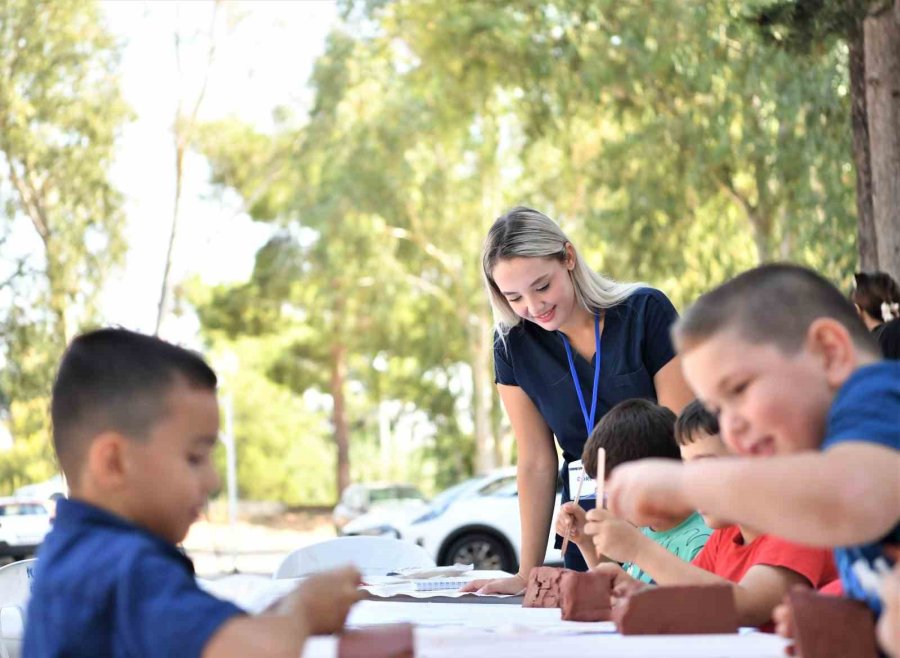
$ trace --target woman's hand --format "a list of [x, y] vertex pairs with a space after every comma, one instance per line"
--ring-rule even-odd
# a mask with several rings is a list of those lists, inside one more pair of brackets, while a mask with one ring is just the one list
[[499, 594], [518, 595], [525, 591], [527, 585], [527, 581], [520, 573], [510, 577], [497, 579], [483, 579], [475, 580], [463, 586], [459, 591], [466, 592], [475, 592], [481, 594]]

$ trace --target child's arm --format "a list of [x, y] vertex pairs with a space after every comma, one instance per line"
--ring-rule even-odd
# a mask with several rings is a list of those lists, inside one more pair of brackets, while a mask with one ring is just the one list
[[586, 514], [584, 509], [574, 502], [568, 502], [561, 506], [555, 522], [555, 530], [559, 535], [565, 537], [568, 532], [571, 541], [578, 547], [588, 567], [593, 569], [600, 561], [595, 553], [593, 541], [585, 533]]
[[767, 458], [721, 458], [678, 465], [662, 459], [624, 465], [614, 470], [607, 484], [609, 508], [617, 514], [648, 525], [681, 517], [695, 509], [793, 541], [822, 546], [851, 545], [873, 540], [889, 532], [897, 522], [897, 511], [900, 507], [900, 453], [884, 446], [864, 442], [840, 443], [823, 453], [809, 453]]
[[250, 655], [295, 658], [300, 655], [306, 638], [311, 635], [333, 633], [342, 630], [350, 606], [363, 596], [358, 589], [361, 577], [355, 568], [348, 567], [312, 576], [307, 579], [268, 613], [253, 617], [247, 616], [233, 618], [224, 624], [212, 637], [204, 649], [203, 658], [243, 658]]
[[641, 546], [641, 550], [633, 561], [660, 585], [700, 585], [727, 584], [732, 585], [740, 624], [747, 626], [760, 626], [771, 621], [774, 608], [781, 602], [786, 592], [795, 584], [809, 585], [809, 581], [802, 575], [788, 568], [759, 564], [750, 568], [739, 583], [734, 583], [722, 577], [679, 558], [658, 544], [648, 539], [648, 543]]

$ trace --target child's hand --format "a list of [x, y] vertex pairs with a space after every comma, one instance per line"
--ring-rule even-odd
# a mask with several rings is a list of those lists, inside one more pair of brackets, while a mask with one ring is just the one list
[[662, 525], [679, 521], [695, 510], [686, 498], [683, 482], [684, 465], [676, 463], [671, 460], [655, 459], [646, 459], [638, 462], [624, 464], [614, 469], [606, 484], [608, 495], [608, 508], [614, 515], [640, 526]]
[[342, 629], [351, 606], [364, 596], [358, 588], [361, 582], [360, 573], [354, 568], [349, 566], [309, 576], [296, 590], [293, 601], [295, 610], [306, 625], [311, 635], [336, 633]]
[[636, 579], [629, 575], [617, 564], [606, 562], [599, 565], [591, 570], [609, 574], [611, 577], [611, 605], [615, 606], [619, 601], [629, 596], [633, 593], [650, 586], [648, 584]]
[[[775, 632], [780, 636], [789, 640], [793, 640], [795, 636], [795, 632], [792, 608], [789, 603], [789, 599], [788, 594], [785, 594], [783, 602], [774, 608], [772, 618], [775, 624]], [[790, 644], [785, 647], [786, 654], [792, 656], [796, 655], [796, 645]], [[801, 585], [796, 585], [797, 588], [806, 588]]]
[[601, 509], [593, 509], [586, 514], [587, 522], [583, 532], [592, 537], [594, 546], [598, 556], [604, 556], [618, 562], [628, 562], [635, 561], [642, 542], [645, 538], [638, 528], [627, 522], [612, 515], [609, 511]]
[[884, 577], [881, 595], [883, 606], [883, 611], [877, 626], [877, 637], [882, 649], [889, 655], [900, 658], [900, 561], [898, 561], [891, 572]]
[[586, 519], [586, 514], [584, 509], [579, 505], [573, 502], [568, 502], [561, 506], [556, 518], [555, 526], [555, 530], [560, 536], [564, 537], [568, 534], [570, 540], [580, 546], [584, 544], [590, 545], [590, 541], [585, 535], [584, 531]]

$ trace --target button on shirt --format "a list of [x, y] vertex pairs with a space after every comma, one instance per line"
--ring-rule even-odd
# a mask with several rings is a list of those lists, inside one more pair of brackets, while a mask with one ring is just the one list
[[171, 544], [151, 533], [97, 507], [75, 500], [59, 500], [53, 529], [40, 549], [28, 612], [23, 654], [25, 658], [172, 657], [200, 657], [211, 636], [229, 619], [244, 612], [240, 608], [212, 596], [197, 587], [192, 563]]

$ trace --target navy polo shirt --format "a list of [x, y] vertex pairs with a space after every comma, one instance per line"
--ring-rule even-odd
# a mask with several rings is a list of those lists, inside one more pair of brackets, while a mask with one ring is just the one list
[[[617, 305], [606, 310], [601, 339], [601, 362], [596, 421], [619, 402], [634, 398], [658, 399], [652, 377], [676, 355], [669, 332], [677, 317], [676, 309], [662, 292], [651, 288], [640, 288]], [[529, 396], [549, 426], [560, 445], [566, 463], [580, 459], [588, 434], [571, 375], [565, 349], [559, 332], [545, 330], [534, 322], [522, 321], [508, 332], [505, 344], [496, 336], [494, 346], [495, 381], [500, 384], [518, 386]], [[585, 403], [589, 411], [591, 405], [595, 356], [590, 362], [573, 349], [573, 357]], [[563, 477], [563, 500], [570, 500], [567, 477]]]
[[199, 657], [210, 638], [229, 619], [244, 612], [234, 605], [211, 596], [197, 587], [192, 563], [176, 547], [155, 535], [97, 507], [75, 500], [59, 500], [54, 525], [41, 547], [28, 608], [23, 654], [24, 658], [173, 657]]

